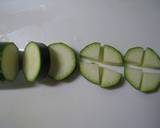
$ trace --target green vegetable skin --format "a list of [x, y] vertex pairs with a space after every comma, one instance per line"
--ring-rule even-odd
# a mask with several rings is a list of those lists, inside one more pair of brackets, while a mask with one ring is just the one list
[[20, 68], [18, 67], [20, 67], [19, 64], [19, 53], [18, 49], [14, 43], [12, 42], [0, 42], [0, 80], [8, 80], [10, 81], [15, 80]]
[[127, 64], [133, 65], [137, 65], [141, 67], [154, 68], [160, 68], [160, 58], [156, 52], [153, 49], [149, 48], [144, 49], [140, 47], [136, 47], [134, 48], [130, 48], [127, 52], [125, 56], [125, 61], [126, 65], [124, 69], [124, 72], [126, 80], [134, 87], [139, 90], [143, 92], [151, 92], [155, 91], [159, 88], [160, 82], [160, 73], [156, 73], [142, 72], [144, 71], [139, 69], [133, 68], [132, 68]]
[[48, 47], [44, 44], [31, 41], [32, 42], [29, 42], [25, 48], [23, 58], [23, 69], [24, 75], [26, 80], [30, 82], [33, 82], [38, 79], [42, 79], [47, 76], [49, 68], [50, 62], [49, 52]]
[[111, 65], [115, 65], [119, 66], [123, 65], [123, 59], [122, 55], [118, 50], [113, 47], [109, 45], [100, 46], [102, 44], [95, 42], [88, 45], [80, 51], [80, 54], [81, 58], [86, 58], [91, 61], [90, 63], [82, 62], [80, 64], [80, 72], [84, 78], [85, 78], [89, 81], [95, 84], [101, 86], [99, 87], [109, 88], [115, 86], [121, 81], [122, 77], [122, 75], [121, 74], [116, 72], [112, 70], [107, 68], [101, 67], [97, 64], [93, 64], [95, 63], [91, 60], [93, 60], [97, 62]]

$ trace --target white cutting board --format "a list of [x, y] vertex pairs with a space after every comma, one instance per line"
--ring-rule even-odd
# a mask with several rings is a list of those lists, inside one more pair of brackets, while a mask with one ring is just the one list
[[[20, 48], [24, 48], [28, 41], [32, 40], [46, 43], [48, 46], [51, 42], [64, 41], [78, 52], [89, 42], [96, 41], [115, 46], [117, 48], [124, 54], [128, 48], [136, 46], [151, 47], [160, 54], [160, 0], [33, 0], [0, 0], [0, 41], [14, 41]], [[110, 90], [104, 89], [94, 85], [86, 80], [76, 72], [69, 80], [62, 82], [55, 82], [49, 79], [44, 80], [31, 85], [27, 83], [19, 76], [18, 80], [10, 83], [4, 82], [0, 82], [0, 128], [160, 128], [160, 92], [149, 94], [144, 94], [136, 90], [125, 81], [122, 87]]]

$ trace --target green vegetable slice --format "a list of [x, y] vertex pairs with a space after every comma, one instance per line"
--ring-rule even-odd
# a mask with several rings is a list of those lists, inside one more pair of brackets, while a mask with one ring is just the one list
[[76, 55], [73, 49], [67, 45], [61, 42], [57, 43], [54, 43], [49, 45], [49, 50], [51, 63], [50, 65], [49, 76], [54, 79], [57, 80], [62, 80], [70, 76], [74, 70], [75, 70], [77, 61], [76, 59]]

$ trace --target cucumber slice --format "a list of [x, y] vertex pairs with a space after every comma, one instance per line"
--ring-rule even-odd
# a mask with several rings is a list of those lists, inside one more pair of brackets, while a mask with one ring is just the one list
[[116, 86], [119, 82], [120, 83], [122, 76], [121, 74], [107, 68], [103, 68], [102, 70], [102, 74], [101, 87], [107, 88]]
[[88, 45], [80, 51], [80, 56], [83, 57], [90, 59], [97, 60], [98, 61], [100, 57], [100, 53], [101, 45], [100, 43], [95, 42], [93, 43], [92, 43]]
[[10, 42], [1, 42], [0, 45], [0, 80], [7, 80], [12, 81], [10, 80], [15, 80], [17, 75], [19, 71], [19, 53], [18, 49], [14, 43]]
[[23, 63], [23, 69], [24, 75], [27, 81], [32, 82], [38, 79], [42, 79], [43, 78], [47, 75], [49, 68], [50, 60], [49, 56], [49, 52], [47, 46], [44, 44], [31, 41], [32, 42], [29, 42], [25, 48], [24, 52]]
[[139, 89], [141, 85], [142, 77], [142, 73], [143, 75], [142, 70], [138, 69], [132, 68], [126, 65], [124, 69], [124, 74], [126, 79], [131, 85], [137, 89]]
[[56, 80], [62, 80], [70, 76], [75, 69], [76, 67], [76, 55], [73, 49], [69, 47], [69, 46], [65, 44], [60, 42], [61, 43], [54, 43], [49, 45], [50, 58], [51, 62], [50, 66], [49, 75], [50, 77]]
[[140, 66], [142, 64], [144, 49], [141, 47], [136, 47], [132, 48], [128, 49], [128, 50], [125, 55], [124, 59], [126, 63], [130, 63], [131, 64]]
[[99, 85], [100, 84], [99, 69], [98, 65], [90, 63], [88, 63], [80, 62], [80, 72], [82, 75], [83, 76], [89, 81], [95, 84]]
[[152, 49], [150, 48], [148, 48], [145, 50], [143, 62], [142, 66], [144, 67], [155, 68], [160, 68], [160, 58], [156, 52]]
[[139, 89], [143, 92], [149, 92], [156, 91], [160, 84], [160, 73], [143, 73], [142, 84], [141, 85], [141, 89]]
[[104, 45], [103, 60], [103, 62], [107, 64], [116, 65], [120, 66], [123, 65], [123, 58], [121, 53], [115, 48], [109, 45]]

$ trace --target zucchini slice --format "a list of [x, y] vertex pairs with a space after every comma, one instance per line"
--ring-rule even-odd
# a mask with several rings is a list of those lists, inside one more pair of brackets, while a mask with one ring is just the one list
[[122, 80], [122, 75], [121, 74], [116, 72], [112, 70], [107, 68], [103, 68], [102, 70], [101, 87], [108, 88], [116, 86], [119, 82], [120, 84], [121, 78]]
[[40, 79], [44, 78], [47, 74], [49, 69], [50, 60], [48, 48], [45, 44], [35, 42], [31, 41], [32, 42], [29, 42], [25, 48], [24, 52], [23, 61], [23, 69], [24, 75], [27, 81], [32, 82], [38, 79]]
[[143, 62], [142, 66], [144, 67], [155, 68], [160, 68], [160, 58], [156, 52], [152, 49], [150, 48], [148, 48], [145, 50]]
[[99, 61], [100, 56], [101, 44], [96, 42], [95, 42], [93, 43], [92, 43], [88, 45], [80, 51], [80, 56], [86, 58], [93, 60]]
[[59, 42], [60, 43], [55, 43], [51, 44], [47, 47], [49, 47], [50, 58], [51, 62], [49, 72], [49, 76], [54, 79], [57, 80], [62, 80], [70, 76], [74, 70], [75, 70], [77, 61], [76, 59], [76, 55], [73, 49], [69, 47], [69, 46], [63, 43]]
[[141, 65], [142, 65], [144, 51], [145, 50], [141, 47], [136, 47], [128, 49], [128, 51], [126, 53], [124, 58], [125, 62], [131, 64], [140, 66]]
[[140, 89], [142, 78], [142, 74], [143, 76], [142, 70], [133, 68], [126, 65], [124, 69], [124, 74], [126, 79], [131, 85], [137, 89]]
[[96, 64], [81, 62], [80, 63], [80, 72], [82, 75], [83, 77], [84, 75], [84, 79], [85, 78], [89, 81], [95, 84], [99, 85], [100, 83], [100, 73], [99, 66]]
[[10, 81], [15, 80], [20, 68], [19, 67], [19, 53], [18, 49], [14, 43], [10, 42], [0, 42], [0, 80], [8, 80]]
[[[109, 45], [107, 45], [101, 46], [101, 44], [96, 42], [88, 45], [80, 51], [80, 57], [82, 58], [86, 58], [91, 61], [87, 62], [87, 63], [82, 61], [80, 64], [80, 71], [82, 75], [83, 76], [88, 80], [93, 83], [99, 85], [99, 86], [104, 88], [108, 88], [112, 87], [116, 85], [121, 81], [122, 75], [119, 73], [114, 71], [107, 68], [103, 68], [104, 64], [115, 65], [119, 66], [123, 65], [123, 59], [122, 55], [118, 50], [113, 47]], [[102, 64], [103, 66], [100, 65]]]
[[109, 45], [104, 45], [103, 58], [103, 62], [107, 64], [115, 65], [119, 66], [123, 65], [123, 58], [121, 53], [115, 48]]
[[143, 75], [142, 82], [140, 90], [143, 92], [152, 92], [157, 90], [160, 84], [160, 73], [150, 73], [147, 72], [143, 73]]

